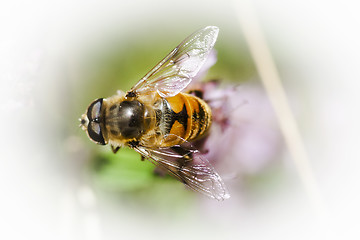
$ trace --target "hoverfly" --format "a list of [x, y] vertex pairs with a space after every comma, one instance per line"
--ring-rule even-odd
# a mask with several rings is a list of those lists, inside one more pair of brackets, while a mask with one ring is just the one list
[[199, 151], [189, 143], [200, 138], [208, 131], [211, 124], [211, 110], [205, 101], [198, 97], [182, 92], [196, 75], [207, 58], [215, 43], [220, 29], [214, 26], [208, 26], [189, 36], [175, 48], [131, 88], [128, 92], [115, 95], [108, 98], [99, 98], [92, 102], [80, 119], [82, 128], [93, 142], [103, 145], [110, 144], [114, 154], [122, 147], [126, 146], [130, 147], [157, 166], [166, 170], [177, 178], [190, 188], [217, 200], [223, 200], [229, 198], [230, 196], [221, 178], [208, 161]]

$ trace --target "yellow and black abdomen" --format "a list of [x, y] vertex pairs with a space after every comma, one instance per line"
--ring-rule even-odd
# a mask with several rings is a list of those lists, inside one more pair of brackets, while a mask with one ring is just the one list
[[[187, 141], [192, 141], [204, 135], [204, 134], [209, 128], [211, 124], [211, 110], [209, 106], [201, 99], [195, 96], [188, 94], [184, 93], [180, 93], [175, 96], [165, 99], [167, 109], [164, 113], [163, 117], [164, 117], [163, 121], [165, 124], [164, 133], [178, 136]], [[166, 145], [171, 145], [180, 144], [179, 139], [174, 139], [170, 137], [168, 140]]]

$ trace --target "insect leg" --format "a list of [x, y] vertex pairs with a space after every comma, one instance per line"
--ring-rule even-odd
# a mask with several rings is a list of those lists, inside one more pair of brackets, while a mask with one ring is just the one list
[[203, 99], [203, 91], [199, 90], [190, 90], [188, 93], [197, 97], [201, 99]]
[[111, 147], [111, 148], [114, 154], [116, 154], [120, 148], [119, 146], [115, 148], [112, 144]]

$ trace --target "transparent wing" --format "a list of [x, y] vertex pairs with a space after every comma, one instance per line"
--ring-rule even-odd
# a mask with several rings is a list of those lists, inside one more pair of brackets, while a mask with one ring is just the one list
[[187, 142], [183, 144], [165, 148], [151, 149], [143, 147], [136, 147], [135, 150], [148, 159], [155, 165], [165, 169], [175, 176], [187, 186], [193, 190], [197, 191], [207, 196], [215, 199], [221, 201], [230, 197], [230, 196], [221, 178], [211, 165], [201, 154], [198, 150], [194, 149]]
[[192, 79], [199, 71], [213, 47], [216, 41], [219, 30], [216, 26], [208, 26], [194, 33], [188, 37], [174, 49], [147, 74], [130, 90], [130, 92], [141, 93], [149, 91], [156, 91], [163, 97], [169, 97], [174, 96], [184, 89], [191, 81]]

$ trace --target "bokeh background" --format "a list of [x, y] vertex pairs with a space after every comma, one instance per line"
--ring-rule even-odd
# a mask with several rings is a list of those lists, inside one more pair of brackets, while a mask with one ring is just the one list
[[[2, 239], [262, 239], [355, 239], [360, 237], [358, 223], [360, 211], [359, 165], [359, 82], [359, 7], [355, 1], [306, 1], [290, 0], [252, 1], [277, 66], [301, 133], [321, 197], [324, 211], [320, 213], [313, 207], [299, 178], [298, 172], [284, 143], [240, 27], [235, 4], [231, 1], [45, 1], [5, 1], [0, 4], [0, 102], [2, 133], [1, 143], [0, 192], [0, 235]], [[175, 46], [192, 32], [207, 25], [216, 25], [221, 29], [216, 47], [218, 60], [203, 79], [220, 79], [225, 86], [236, 85], [240, 87], [240, 111], [239, 145], [241, 158], [214, 163], [228, 186], [232, 197], [224, 202], [216, 202], [189, 191], [173, 178], [156, 176], [150, 163], [140, 161], [140, 156], [128, 149], [124, 149], [115, 156], [108, 147], [98, 146], [90, 142], [78, 126], [78, 119], [92, 100], [113, 95], [117, 89], [127, 90]]]

